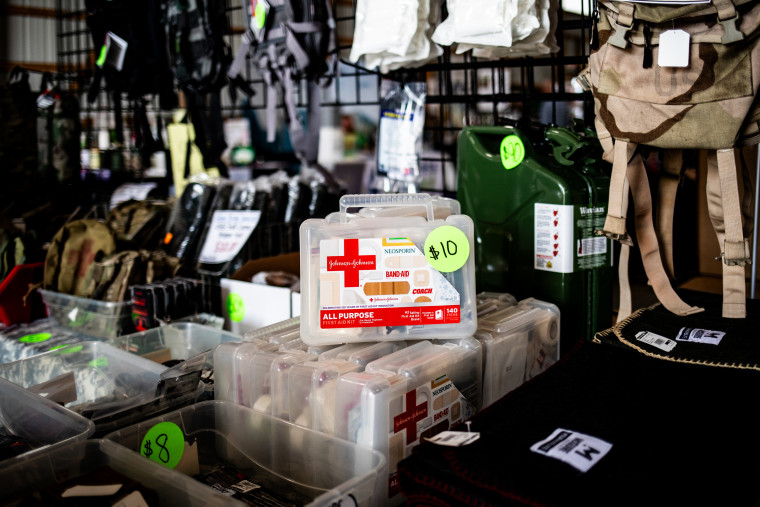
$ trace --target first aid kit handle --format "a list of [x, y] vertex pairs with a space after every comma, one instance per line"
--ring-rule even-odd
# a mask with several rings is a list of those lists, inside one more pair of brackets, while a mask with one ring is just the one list
[[372, 207], [376, 208], [381, 207], [425, 207], [428, 221], [433, 221], [434, 217], [433, 198], [428, 194], [420, 193], [418, 194], [353, 194], [345, 195], [340, 198], [340, 215], [341, 223], [348, 223], [348, 218], [347, 213], [348, 209]]

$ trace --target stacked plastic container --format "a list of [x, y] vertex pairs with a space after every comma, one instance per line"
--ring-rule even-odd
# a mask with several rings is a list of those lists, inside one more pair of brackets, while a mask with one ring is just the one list
[[62, 445], [87, 439], [95, 430], [94, 424], [90, 420], [62, 407], [56, 403], [4, 379], [0, 379], [0, 462], [4, 467], [7, 461], [56, 445]]
[[130, 333], [134, 330], [131, 313], [131, 302], [106, 302], [40, 289], [38, 290], [47, 308], [48, 315], [54, 319], [62, 326], [70, 328], [79, 333], [94, 337], [107, 339]]
[[204, 387], [198, 381], [181, 389], [169, 389], [164, 374], [167, 367], [101, 342], [92, 341], [68, 346], [9, 363], [0, 365], [0, 377], [23, 387], [45, 392], [67, 408], [90, 419], [95, 423], [96, 435], [102, 435], [112, 430], [164, 411], [173, 409], [194, 402]]
[[232, 333], [195, 323], [184, 322], [166, 325], [148, 330], [119, 337], [109, 342], [113, 346], [147, 358], [159, 363], [166, 363], [172, 361], [186, 360], [203, 352], [208, 351], [222, 343], [231, 342], [241, 342], [241, 337]]
[[61, 326], [53, 318], [44, 318], [28, 324], [18, 324], [0, 332], [0, 364], [11, 362], [68, 345], [89, 341], [95, 338], [82, 334]]
[[560, 316], [558, 308], [552, 304], [530, 298], [481, 315], [475, 337], [483, 345], [483, 407], [488, 406], [526, 381], [544, 371], [559, 359]]
[[387, 502], [396, 503], [401, 502], [396, 466], [399, 461], [410, 454], [413, 447], [424, 437], [430, 437], [470, 417], [478, 407], [482, 372], [482, 350], [479, 342], [471, 338], [438, 344], [427, 341], [420, 341], [390, 355], [367, 364], [364, 372], [350, 373], [338, 378], [336, 385], [335, 435], [380, 451], [388, 458], [389, 476], [382, 492]]
[[[125, 428], [106, 437], [133, 451], [146, 454], [145, 442], [151, 431], [159, 424], [172, 426], [179, 440], [177, 448], [184, 450], [179, 464], [192, 466], [193, 476], [200, 482], [206, 482], [208, 491], [218, 490], [254, 505], [297, 505], [322, 506], [345, 505], [384, 505], [375, 493], [385, 470], [385, 459], [380, 453], [343, 440], [304, 428], [233, 403], [221, 401], [209, 401], [196, 404], [155, 419]], [[231, 484], [220, 483], [226, 477], [233, 479]]]

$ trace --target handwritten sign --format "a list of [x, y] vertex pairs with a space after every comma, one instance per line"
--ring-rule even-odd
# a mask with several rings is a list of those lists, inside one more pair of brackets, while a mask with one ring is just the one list
[[215, 211], [213, 215], [211, 225], [199, 259], [201, 263], [216, 264], [232, 261], [244, 245], [259, 222], [261, 212], [254, 210], [246, 210], [244, 211]]

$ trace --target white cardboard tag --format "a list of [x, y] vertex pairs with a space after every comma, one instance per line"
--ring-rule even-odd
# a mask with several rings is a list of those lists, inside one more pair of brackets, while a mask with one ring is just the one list
[[689, 67], [689, 56], [690, 34], [683, 30], [675, 29], [673, 30], [668, 30], [660, 34], [659, 42], [658, 65], [661, 67]]
[[712, 330], [689, 328], [685, 327], [680, 330], [676, 340], [681, 341], [686, 341], [696, 343], [719, 345], [720, 342], [725, 335], [725, 332]]
[[658, 4], [667, 5], [684, 5], [695, 4], [710, 3], [711, 0], [628, 0], [629, 2], [634, 3]]
[[428, 439], [429, 442], [441, 445], [455, 447], [459, 447], [470, 444], [478, 440], [480, 435], [476, 432], [443, 431]]
[[548, 438], [533, 445], [530, 450], [537, 453], [560, 460], [585, 473], [603, 458], [612, 448], [612, 444], [591, 436], [558, 427]]
[[125, 57], [128, 47], [128, 43], [122, 38], [112, 32], [107, 32], [106, 45], [106, 62], [112, 66], [118, 71], [122, 70]]
[[660, 349], [666, 352], [670, 352], [677, 344], [675, 341], [654, 333], [647, 331], [642, 331], [635, 334], [637, 340]]
[[214, 212], [208, 234], [199, 258], [200, 262], [212, 264], [227, 262], [233, 259], [243, 246], [259, 222], [261, 212], [257, 210], [225, 211], [219, 210]]

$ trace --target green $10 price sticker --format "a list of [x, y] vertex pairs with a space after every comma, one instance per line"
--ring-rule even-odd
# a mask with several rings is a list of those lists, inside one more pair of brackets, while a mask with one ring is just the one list
[[184, 434], [179, 426], [171, 422], [162, 422], [153, 426], [146, 434], [141, 444], [140, 453], [147, 458], [172, 469], [176, 467], [180, 461], [184, 452]]
[[500, 159], [505, 169], [510, 170], [518, 166], [523, 160], [525, 156], [525, 148], [521, 139], [516, 135], [507, 135], [502, 141], [500, 147]]
[[455, 227], [446, 225], [437, 228], [430, 233], [426, 239], [424, 248], [426, 257], [430, 265], [437, 270], [441, 272], [452, 272], [458, 270], [467, 262], [470, 252], [470, 246], [467, 236], [459, 229]]

